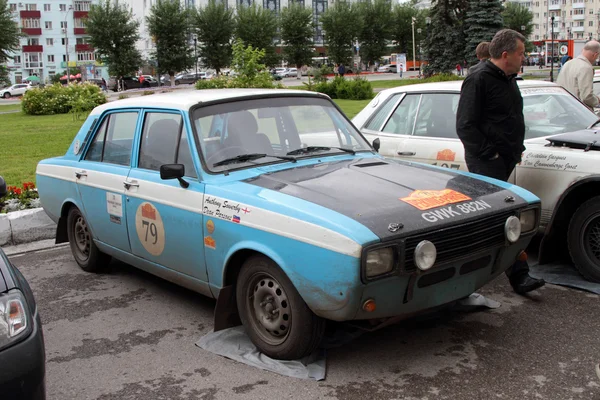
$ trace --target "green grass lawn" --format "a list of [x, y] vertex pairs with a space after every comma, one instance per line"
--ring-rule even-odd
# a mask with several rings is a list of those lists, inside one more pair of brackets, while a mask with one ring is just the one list
[[6, 105], [0, 105], [0, 112], [12, 111], [17, 110], [21, 110], [21, 104], [8, 104]]
[[[71, 114], [44, 116], [30, 116], [22, 113], [0, 114], [0, 166], [0, 173], [5, 179], [8, 185], [20, 186], [24, 182], [30, 181], [35, 182], [35, 170], [38, 162], [43, 159], [62, 155], [66, 152], [74, 137], [83, 123], [84, 119], [74, 121]], [[370, 101], [334, 100], [350, 119], [356, 114]]]

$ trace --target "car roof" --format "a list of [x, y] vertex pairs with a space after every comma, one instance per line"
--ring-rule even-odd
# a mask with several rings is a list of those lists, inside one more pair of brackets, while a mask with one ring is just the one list
[[275, 97], [283, 95], [297, 94], [303, 96], [311, 96], [330, 99], [324, 94], [304, 90], [276, 89], [204, 89], [206, 90], [188, 91], [184, 92], [178, 91], [167, 93], [162, 93], [151, 96], [143, 96], [109, 102], [95, 108], [90, 115], [97, 115], [109, 110], [122, 108], [141, 107], [145, 107], [175, 109], [187, 109], [200, 103], [226, 99], [231, 100], [238, 98], [249, 96], [259, 96], [263, 95]]
[[[400, 86], [383, 90], [386, 94], [397, 93], [413, 92], [446, 91], [453, 91], [460, 92], [463, 80], [455, 80], [457, 81], [434, 82]], [[556, 86], [560, 86], [552, 82], [537, 80], [519, 80], [517, 83], [519, 87], [533, 87]]]

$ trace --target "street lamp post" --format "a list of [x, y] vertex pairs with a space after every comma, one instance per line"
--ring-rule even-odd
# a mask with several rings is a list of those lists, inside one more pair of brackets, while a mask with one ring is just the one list
[[69, 4], [64, 20], [64, 25], [63, 29], [65, 34], [65, 46], [66, 54], [67, 76], [67, 84], [71, 83], [70, 82], [70, 77], [69, 58], [68, 37], [67, 19], [69, 11], [73, 11], [73, 6]]
[[198, 77], [198, 72], [197, 53], [197, 37], [194, 35], [193, 39], [194, 43], [194, 51], [195, 69], [195, 74], [196, 72], [195, 79], [199, 78]]
[[419, 36], [419, 74], [419, 78], [421, 75], [422, 57], [422, 49], [421, 51], [422, 43], [421, 37], [422, 29], [420, 28], [417, 29], [417, 33]]
[[415, 38], [415, 26], [416, 18], [414, 17], [412, 17], [412, 24], [411, 22], [412, 28], [412, 33], [413, 51], [413, 71], [416, 67], [416, 61], [415, 63], [416, 58], [415, 53], [416, 53]]
[[553, 14], [551, 17], [551, 65], [550, 82], [554, 82], [553, 72], [554, 68], [554, 22], [555, 18]]

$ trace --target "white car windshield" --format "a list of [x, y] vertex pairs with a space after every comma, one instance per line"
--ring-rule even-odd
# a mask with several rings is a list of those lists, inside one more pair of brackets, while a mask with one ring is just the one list
[[592, 111], [573, 97], [561, 87], [547, 87], [531, 88], [521, 87], [521, 92], [523, 96], [524, 105], [523, 109], [526, 127], [526, 139], [548, 136], [560, 133], [572, 132], [586, 128], [595, 122], [598, 118]]
[[278, 162], [292, 162], [305, 157], [322, 157], [362, 151], [372, 151], [371, 147], [329, 100], [305, 96], [296, 97], [275, 97], [238, 101], [196, 108], [192, 113], [192, 119], [199, 140], [204, 164], [211, 172], [220, 172], [257, 165]]

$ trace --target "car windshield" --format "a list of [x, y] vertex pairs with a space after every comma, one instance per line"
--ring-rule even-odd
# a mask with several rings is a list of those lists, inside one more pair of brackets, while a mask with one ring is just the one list
[[301, 97], [274, 97], [230, 102], [196, 108], [192, 113], [192, 120], [200, 141], [201, 155], [205, 165], [211, 172], [220, 172], [257, 165], [276, 162], [280, 163], [315, 156], [322, 157], [343, 154], [350, 154], [357, 151], [372, 151], [370, 146], [353, 126], [328, 99], [303, 96]]
[[524, 105], [523, 109], [524, 113], [526, 128], [526, 139], [530, 139], [580, 130], [586, 128], [595, 122], [598, 118], [591, 110], [577, 100], [561, 87], [549, 87], [529, 88], [521, 87], [521, 92], [523, 96]]

